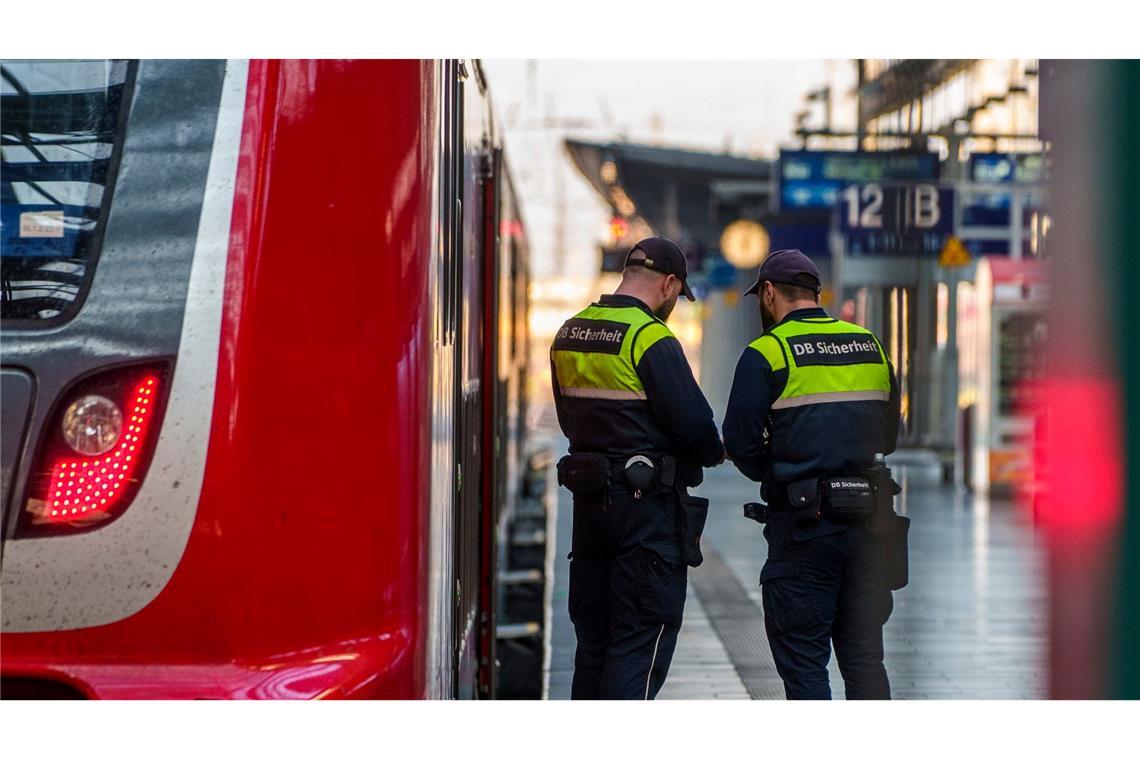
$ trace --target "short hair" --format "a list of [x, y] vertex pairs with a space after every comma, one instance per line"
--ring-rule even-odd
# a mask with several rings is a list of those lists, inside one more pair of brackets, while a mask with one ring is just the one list
[[819, 303], [819, 293], [812, 289], [799, 286], [788, 283], [778, 282], [772, 282], [775, 289], [785, 298], [792, 301], [805, 300], [809, 300]]

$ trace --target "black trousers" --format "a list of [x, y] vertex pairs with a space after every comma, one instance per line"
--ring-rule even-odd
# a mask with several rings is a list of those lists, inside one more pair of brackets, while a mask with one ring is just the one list
[[678, 495], [673, 491], [650, 492], [637, 501], [624, 483], [612, 485], [606, 506], [575, 499], [573, 536], [570, 563], [569, 612], [578, 638], [571, 699], [653, 699], [664, 684], [679, 633], [687, 589], [687, 568], [682, 559], [677, 519]]
[[765, 627], [778, 672], [784, 682], [787, 699], [831, 699], [827, 667], [833, 645], [848, 699], [890, 699], [890, 688], [884, 665], [882, 629], [892, 610], [893, 600], [885, 578], [881, 540], [861, 524], [838, 524], [824, 518], [813, 527], [796, 528], [790, 512], [775, 513], [763, 531], [769, 546], [769, 556], [761, 575]]

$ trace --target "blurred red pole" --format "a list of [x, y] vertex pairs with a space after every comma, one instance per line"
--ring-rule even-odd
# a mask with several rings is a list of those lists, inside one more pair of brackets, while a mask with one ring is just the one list
[[1048, 536], [1050, 555], [1050, 695], [1062, 699], [1108, 697], [1113, 598], [1115, 593], [1117, 540], [1122, 506], [1121, 407], [1117, 375], [1111, 275], [1100, 232], [1105, 210], [1102, 195], [1108, 191], [1099, 180], [1100, 168], [1108, 162], [1097, 114], [1104, 114], [1101, 63], [1045, 60], [1041, 61], [1041, 136], [1050, 142], [1052, 165], [1049, 206], [1055, 227], [1047, 242], [1051, 289], [1050, 318], [1041, 411], [1045, 431], [1036, 462], [1044, 486], [1036, 511]]

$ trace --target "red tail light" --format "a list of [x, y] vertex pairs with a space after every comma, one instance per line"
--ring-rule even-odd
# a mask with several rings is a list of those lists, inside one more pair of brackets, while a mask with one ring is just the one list
[[[45, 440], [31, 477], [19, 531], [21, 535], [44, 533], [67, 533], [101, 526], [123, 512], [133, 498], [146, 470], [158, 431], [165, 392], [165, 373], [162, 367], [116, 369], [85, 380], [65, 393], [45, 430]], [[64, 419], [74, 426], [74, 409], [93, 397], [104, 403], [110, 401], [121, 414], [121, 431], [107, 450], [95, 456], [78, 454], [73, 440], [70, 446], [64, 430]]]

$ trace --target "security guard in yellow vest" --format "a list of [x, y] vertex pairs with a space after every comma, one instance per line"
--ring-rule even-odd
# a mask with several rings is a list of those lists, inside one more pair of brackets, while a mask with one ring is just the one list
[[848, 699], [891, 697], [884, 665], [882, 629], [893, 607], [881, 539], [869, 524], [871, 491], [863, 478], [879, 454], [892, 453], [897, 440], [900, 400], [893, 369], [877, 338], [865, 328], [832, 318], [817, 304], [822, 282], [813, 261], [798, 250], [784, 250], [771, 253], [761, 266], [757, 282], [745, 293], [758, 295], [765, 332], [745, 349], [738, 363], [723, 426], [724, 440], [730, 457], [743, 475], [762, 483], [768, 558], [760, 577], [765, 624], [775, 661], [789, 699], [830, 699], [827, 664], [833, 643]]
[[621, 286], [567, 321], [559, 330], [551, 350], [552, 385], [559, 424], [569, 440], [569, 455], [558, 462], [559, 479], [574, 495], [573, 535], [570, 562], [569, 610], [577, 640], [572, 699], [653, 699], [664, 683], [680, 627], [687, 586], [687, 566], [700, 564], [699, 540], [709, 502], [688, 495], [686, 489], [702, 482], [702, 467], [722, 463], [725, 453], [709, 406], [694, 379], [680, 345], [665, 323], [681, 293], [692, 301], [684, 256], [673, 242], [659, 236], [641, 241], [628, 253]]

